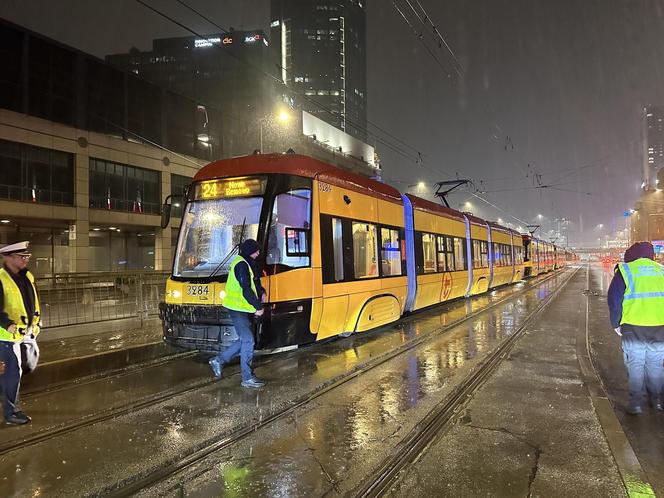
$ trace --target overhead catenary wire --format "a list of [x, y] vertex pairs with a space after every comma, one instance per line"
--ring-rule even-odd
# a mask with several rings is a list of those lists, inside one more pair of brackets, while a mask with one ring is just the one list
[[[399, 15], [426, 50], [431, 56], [443, 72], [448, 78], [451, 76], [444, 64], [431, 50], [427, 44], [422, 34], [413, 24], [396, 2], [397, 1], [393, 0], [392, 4]], [[419, 3], [420, 6], [428, 22], [432, 25], [454, 58], [460, 64], [457, 57], [442, 36], [439, 30], [433, 23], [430, 17]], [[526, 169], [519, 163], [515, 164], [519, 167], [526, 178], [530, 176], [537, 179], [538, 175], [536, 171], [529, 171], [532, 169], [530, 163], [520, 158], [523, 163], [528, 165]], [[421, 24], [425, 25], [425, 21], [415, 9], [409, 0], [403, 0], [410, 6], [411, 10], [418, 18]], [[514, 144], [510, 136], [506, 135], [505, 150], [515, 150]], [[502, 128], [496, 123], [493, 124], [495, 128], [502, 132]], [[485, 111], [490, 121], [493, 121], [486, 110]], [[459, 76], [464, 76], [464, 72], [458, 72]]]
[[405, 1], [414, 13], [422, 25], [427, 29], [427, 24], [431, 26], [433, 35], [431, 35], [437, 42], [439, 48], [445, 47], [455, 63], [453, 67], [458, 76], [463, 76], [465, 71], [462, 65], [447, 42], [442, 36], [438, 29], [434, 24], [424, 8], [418, 0], [416, 2], [421, 11], [422, 16], [417, 11], [412, 4], [410, 0], [405, 0]]
[[[559, 182], [549, 182], [545, 184], [543, 178], [544, 175], [536, 170], [531, 163], [525, 160], [516, 146], [513, 139], [510, 135], [505, 135], [505, 140], [504, 147], [506, 151], [513, 151], [517, 154], [518, 160], [514, 163], [521, 171], [523, 175], [521, 178], [528, 179], [532, 189], [545, 190], [554, 190], [564, 192], [569, 192], [592, 195], [588, 192], [573, 191], [569, 189], [563, 189], [553, 184]], [[437, 35], [440, 42], [438, 46], [442, 51], [443, 45], [457, 65], [458, 63], [460, 70], [456, 72], [461, 76], [465, 76], [465, 71], [462, 64], [433, 21], [433, 20], [419, 0], [414, 0], [419, 10], [415, 8], [411, 0], [404, 0], [414, 14], [422, 25], [430, 25], [433, 32]], [[393, 0], [393, 5], [401, 17], [422, 44], [427, 47], [423, 38], [402, 10], [398, 8], [398, 6]], [[448, 76], [446, 69], [440, 65], [440, 60], [435, 56], [431, 56], [434, 60]], [[502, 134], [502, 128], [495, 122], [494, 127]], [[483, 199], [482, 200], [490, 204], [505, 213], [508, 212]], [[492, 111], [486, 114], [492, 122], [492, 118], [488, 114], [496, 114]]]

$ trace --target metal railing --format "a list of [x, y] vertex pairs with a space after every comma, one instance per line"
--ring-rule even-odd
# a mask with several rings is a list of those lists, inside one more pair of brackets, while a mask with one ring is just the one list
[[159, 302], [164, 300], [165, 283], [170, 273], [166, 271], [113, 272], [64, 273], [36, 279], [36, 286], [40, 301], [43, 327], [54, 327], [75, 325], [130, 318], [137, 318], [141, 320], [157, 315]]

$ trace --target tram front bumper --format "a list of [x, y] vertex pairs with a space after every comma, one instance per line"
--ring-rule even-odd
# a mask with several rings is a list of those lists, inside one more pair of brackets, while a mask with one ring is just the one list
[[159, 316], [162, 321], [164, 341], [168, 344], [188, 350], [198, 350], [202, 352], [216, 353], [223, 349], [238, 338], [227, 310], [221, 306], [199, 305], [175, 305], [162, 302], [159, 305]]

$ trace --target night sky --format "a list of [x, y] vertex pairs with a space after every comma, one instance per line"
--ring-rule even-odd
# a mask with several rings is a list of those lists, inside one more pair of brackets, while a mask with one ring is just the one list
[[[664, 0], [419, 0], [465, 69], [460, 77], [454, 72], [451, 54], [431, 43], [432, 51], [450, 73], [445, 74], [389, 0], [367, 0], [368, 88], [369, 120], [409, 144], [409, 159], [379, 145], [385, 180], [404, 190], [420, 180], [430, 184], [457, 176], [472, 179], [479, 195], [505, 211], [499, 211], [464, 191], [451, 200], [456, 209], [468, 200], [474, 213], [490, 219], [500, 218], [515, 225], [534, 222], [541, 213], [545, 230], [556, 226], [555, 218], [571, 218], [570, 245], [593, 242], [611, 230], [626, 226], [622, 214], [638, 197], [642, 169], [641, 108], [648, 104], [664, 104]], [[189, 34], [131, 0], [98, 1], [82, 0], [0, 0], [0, 17], [97, 56], [128, 51], [132, 46], [149, 51], [152, 39]], [[224, 27], [268, 29], [269, 0], [191, 0], [190, 4]], [[172, 0], [151, 3], [201, 33], [218, 31]], [[424, 30], [404, 0], [396, 1], [419, 32]], [[412, 160], [416, 150], [423, 156], [421, 165]]]

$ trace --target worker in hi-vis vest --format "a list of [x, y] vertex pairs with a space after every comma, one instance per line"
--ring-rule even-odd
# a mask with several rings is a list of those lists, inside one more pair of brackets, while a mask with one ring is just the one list
[[615, 331], [621, 338], [625, 366], [628, 374], [629, 390], [629, 402], [626, 408], [627, 413], [635, 415], [642, 413], [642, 405], [646, 392], [649, 396], [651, 405], [654, 410], [663, 411], [662, 390], [664, 383], [664, 267], [655, 261], [654, 248], [650, 242], [639, 242], [634, 244], [625, 252], [624, 263], [618, 264], [607, 294], [611, 323]]
[[21, 345], [24, 341], [34, 341], [39, 332], [40, 309], [33, 277], [26, 267], [31, 256], [28, 250], [29, 242], [25, 241], [5, 246], [0, 251], [3, 261], [3, 266], [0, 270], [0, 363], [4, 363], [4, 372], [0, 378], [5, 423], [12, 425], [20, 425], [28, 423], [31, 419], [17, 407], [22, 370]]
[[255, 376], [252, 369], [252, 362], [254, 351], [254, 337], [252, 327], [253, 316], [262, 316], [264, 312], [263, 304], [265, 292], [260, 283], [260, 276], [255, 267], [255, 262], [260, 253], [258, 243], [252, 239], [247, 239], [241, 243], [239, 253], [232, 262], [230, 267], [223, 301], [223, 305], [229, 312], [238, 338], [225, 349], [208, 361], [216, 378], [221, 378], [223, 366], [236, 356], [240, 354], [241, 382], [242, 387], [259, 388], [263, 386], [264, 382]]

